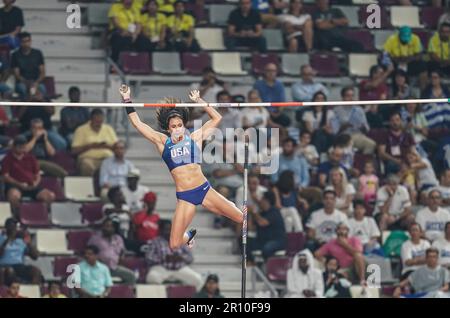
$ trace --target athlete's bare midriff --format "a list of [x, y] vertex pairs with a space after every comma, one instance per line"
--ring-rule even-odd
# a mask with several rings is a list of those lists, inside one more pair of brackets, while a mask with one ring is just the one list
[[205, 183], [207, 180], [203, 173], [199, 164], [189, 164], [182, 166], [180, 166], [172, 170], [171, 173], [176, 185], [176, 191], [179, 192], [187, 191], [198, 187]]

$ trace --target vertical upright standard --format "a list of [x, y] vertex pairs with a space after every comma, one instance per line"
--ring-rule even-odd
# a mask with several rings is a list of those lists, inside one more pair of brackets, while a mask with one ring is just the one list
[[242, 272], [241, 293], [241, 298], [246, 298], [246, 280], [247, 258], [247, 217], [248, 219], [247, 210], [247, 200], [248, 174], [248, 170], [249, 142], [246, 136], [245, 145], [244, 170], [244, 181], [243, 192], [244, 190], [243, 199], [243, 205], [242, 210], [243, 214], [242, 235]]

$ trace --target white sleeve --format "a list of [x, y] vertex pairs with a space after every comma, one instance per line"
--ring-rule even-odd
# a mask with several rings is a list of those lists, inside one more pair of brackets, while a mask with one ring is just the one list
[[416, 221], [420, 226], [423, 231], [425, 231], [426, 220], [425, 219], [425, 212], [422, 210], [421, 210], [417, 213], [416, 220]]
[[313, 269], [314, 271], [314, 291], [316, 295], [317, 298], [322, 298], [324, 293], [324, 284], [323, 277], [321, 271], [317, 269]]
[[406, 187], [402, 186], [402, 190], [403, 194], [402, 196], [403, 208], [409, 207], [413, 206], [412, 205], [409, 193]]
[[318, 212], [313, 212], [310, 217], [308, 221], [307, 222], [306, 226], [307, 228], [316, 229], [317, 225], [317, 219], [316, 214]]
[[401, 259], [404, 267], [405, 265], [406, 260], [412, 259], [412, 252], [409, 239], [408, 241], [403, 242], [401, 249]]
[[377, 205], [378, 207], [382, 207], [385, 203], [387, 199], [387, 194], [384, 188], [380, 188], [377, 192]]
[[353, 184], [349, 183], [348, 185], [347, 183], [346, 195], [354, 195], [356, 193], [355, 186], [354, 188]]
[[368, 217], [369, 226], [370, 232], [370, 238], [375, 237], [380, 237], [381, 235], [380, 231], [378, 227], [378, 226], [375, 221], [372, 217]]

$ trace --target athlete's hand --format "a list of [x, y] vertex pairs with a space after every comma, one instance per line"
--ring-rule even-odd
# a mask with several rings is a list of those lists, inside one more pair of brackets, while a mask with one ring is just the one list
[[189, 97], [193, 102], [197, 103], [199, 102], [201, 98], [200, 96], [200, 92], [197, 90], [192, 90], [189, 95]]
[[119, 89], [119, 91], [121, 95], [123, 100], [128, 100], [130, 99], [131, 93], [130, 86], [129, 88], [126, 84], [122, 84]]

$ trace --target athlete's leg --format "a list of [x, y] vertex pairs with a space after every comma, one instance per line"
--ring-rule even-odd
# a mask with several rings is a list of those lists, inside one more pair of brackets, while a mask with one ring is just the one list
[[243, 223], [243, 213], [237, 208], [235, 204], [227, 199], [215, 190], [212, 188], [210, 188], [206, 195], [202, 204], [205, 208], [217, 214], [225, 216], [230, 219], [238, 223]]
[[192, 221], [195, 214], [195, 205], [183, 200], [178, 200], [177, 203], [174, 216], [172, 220], [172, 225], [170, 237], [170, 248], [175, 249], [187, 243], [189, 239], [188, 235], [186, 234], [186, 230], [189, 225]]

